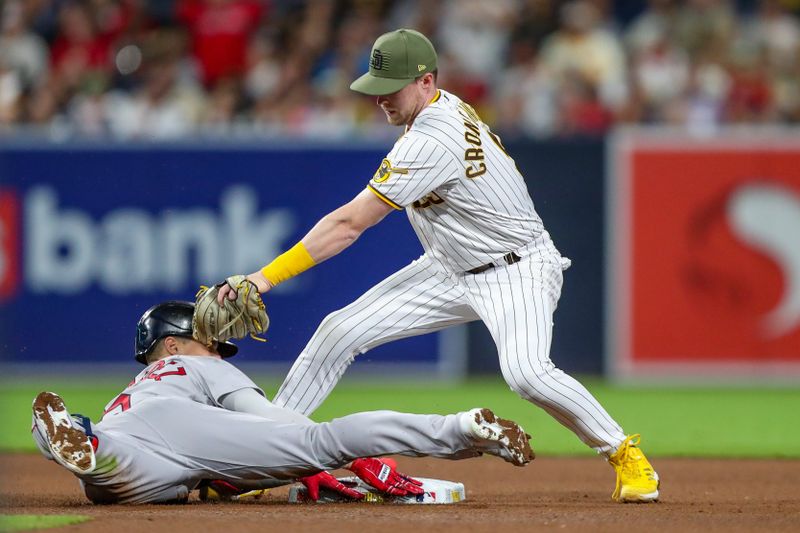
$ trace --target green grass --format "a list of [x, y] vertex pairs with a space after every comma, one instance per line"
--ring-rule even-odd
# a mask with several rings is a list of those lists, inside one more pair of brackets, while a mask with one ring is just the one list
[[[581, 380], [628, 433], [642, 433], [644, 450], [650, 455], [675, 456], [760, 457], [785, 457], [800, 458], [800, 426], [792, 422], [800, 411], [800, 388], [760, 388], [634, 387], [613, 386], [599, 380]], [[533, 435], [536, 452], [542, 455], [590, 455], [594, 453], [579, 442], [577, 438], [541, 410], [520, 399], [500, 379], [485, 379], [458, 385], [430, 383], [388, 383], [379, 385], [344, 380], [312, 417], [319, 422], [361, 410], [388, 409], [421, 413], [451, 413], [477, 406], [489, 406], [502, 416], [517, 420]], [[30, 403], [39, 390], [54, 390], [63, 396], [72, 412], [81, 412], [97, 421], [105, 403], [121, 391], [128, 381], [121, 378], [117, 384], [105, 382], [96, 384], [50, 381], [43, 383], [0, 383], [0, 405], [4, 411], [4, 430], [0, 435], [0, 451], [32, 451], [36, 449], [30, 437]], [[278, 383], [256, 379], [269, 395], [274, 394]]]
[[82, 515], [0, 515], [0, 532], [11, 532], [58, 527], [81, 523], [90, 520], [90, 517]]

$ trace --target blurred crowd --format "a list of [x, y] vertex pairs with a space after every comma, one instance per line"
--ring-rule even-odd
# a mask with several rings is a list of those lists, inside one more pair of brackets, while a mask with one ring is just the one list
[[439, 85], [472, 103], [487, 123], [505, 135], [536, 137], [602, 134], [615, 124], [667, 124], [703, 132], [729, 124], [797, 124], [800, 120], [800, 0], [652, 0], [645, 2], [615, 2], [607, 0], [2, 0], [0, 39], [0, 132], [13, 133], [39, 129], [71, 136], [167, 139], [190, 135], [303, 137], [328, 139], [395, 134], [372, 99], [350, 92], [349, 83], [367, 69], [372, 42], [383, 32], [400, 27], [416, 28], [431, 37], [439, 53]]

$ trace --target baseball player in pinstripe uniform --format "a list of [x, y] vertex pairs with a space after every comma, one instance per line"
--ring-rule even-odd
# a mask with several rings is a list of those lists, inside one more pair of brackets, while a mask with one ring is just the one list
[[[424, 255], [379, 283], [350, 305], [327, 316], [294, 364], [273, 402], [308, 415], [320, 405], [356, 356], [388, 341], [431, 332], [480, 319], [487, 325], [498, 349], [503, 376], [514, 392], [542, 408], [610, 462], [618, 476], [613, 498], [618, 501], [655, 501], [658, 497], [658, 476], [638, 446], [639, 435], [628, 436], [598, 402], [581, 384], [554, 366], [549, 357], [554, 314], [560, 294], [563, 271], [571, 263], [559, 253], [535, 210], [524, 179], [500, 142], [469, 105], [452, 94], [437, 88], [437, 55], [431, 42], [417, 31], [402, 29], [381, 35], [373, 46], [369, 71], [350, 85], [354, 91], [375, 96], [389, 123], [406, 128], [365, 189], [350, 202], [322, 218], [300, 242], [259, 271], [248, 276], [263, 294], [279, 283], [343, 251], [365, 231], [393, 211], [404, 209], [424, 248]], [[233, 288], [224, 286], [218, 298], [233, 297]]]

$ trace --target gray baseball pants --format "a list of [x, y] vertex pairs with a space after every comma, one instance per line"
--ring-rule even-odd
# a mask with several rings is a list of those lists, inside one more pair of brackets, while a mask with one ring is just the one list
[[204, 405], [189, 400], [153, 398], [142, 402], [124, 413], [100, 422], [92, 428], [98, 438], [97, 467], [92, 474], [81, 477], [87, 496], [96, 503], [152, 503], [182, 499], [203, 479], [220, 479], [232, 482], [248, 480], [274, 480], [276, 486], [322, 470], [339, 468], [355, 458], [393, 454], [459, 459], [479, 455], [459, 415], [419, 415], [385, 411], [362, 412], [319, 424], [303, 425], [275, 422], [256, 416]]

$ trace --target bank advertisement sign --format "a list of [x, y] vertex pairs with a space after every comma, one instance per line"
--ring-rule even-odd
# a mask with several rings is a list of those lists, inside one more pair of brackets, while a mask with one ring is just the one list
[[[199, 285], [217, 282], [232, 274], [252, 272], [299, 240], [319, 218], [361, 192], [384, 156], [380, 149], [216, 149], [206, 146], [166, 148], [145, 146], [122, 148], [66, 147], [46, 148], [0, 148], [0, 362], [11, 363], [110, 363], [132, 361], [136, 319], [150, 306], [166, 299], [192, 300]], [[420, 255], [422, 250], [403, 213], [393, 213], [341, 255], [276, 288], [264, 299], [272, 321], [266, 344], [241, 340], [241, 362], [291, 363], [327, 314], [348, 304], [374, 284]], [[435, 334], [381, 346], [363, 357], [377, 362], [404, 365], [437, 365], [439, 354]]]
[[608, 362], [616, 375], [757, 376], [800, 376], [800, 137], [796, 134], [727, 135], [712, 140], [641, 134], [618, 135], [610, 149], [608, 238], [610, 242], [608, 277]]

